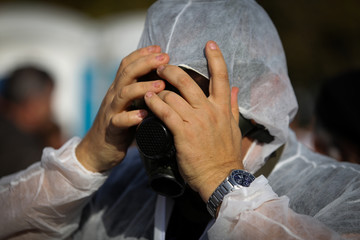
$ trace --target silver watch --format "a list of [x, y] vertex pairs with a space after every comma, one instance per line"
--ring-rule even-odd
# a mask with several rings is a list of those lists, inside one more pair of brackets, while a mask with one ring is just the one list
[[211, 216], [215, 218], [216, 217], [216, 213], [218, 206], [222, 203], [224, 196], [231, 192], [235, 189], [237, 189], [241, 187], [248, 187], [255, 179], [255, 177], [250, 173], [243, 170], [232, 170], [229, 176], [218, 186], [210, 197], [207, 203], [207, 209]]

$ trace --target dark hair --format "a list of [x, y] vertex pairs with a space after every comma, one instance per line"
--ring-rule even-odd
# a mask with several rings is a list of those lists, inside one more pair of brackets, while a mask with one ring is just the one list
[[316, 123], [315, 127], [317, 134], [321, 134], [321, 130], [325, 130], [326, 135], [325, 138], [341, 151], [345, 149], [345, 144], [349, 144], [359, 151], [360, 147], [360, 103], [359, 99], [360, 93], [360, 70], [354, 70], [338, 75], [325, 81], [320, 90], [317, 99], [315, 109]]
[[16, 69], [9, 74], [1, 83], [1, 94], [4, 99], [10, 102], [21, 102], [25, 100], [29, 97], [43, 91], [47, 86], [54, 87], [54, 81], [52, 77], [45, 71], [36, 67], [30, 66], [25, 66]]

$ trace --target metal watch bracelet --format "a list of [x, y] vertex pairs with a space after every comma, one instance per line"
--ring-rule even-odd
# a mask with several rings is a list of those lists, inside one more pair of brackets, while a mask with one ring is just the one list
[[207, 203], [207, 209], [211, 216], [215, 218], [217, 209], [222, 202], [225, 195], [226, 195], [231, 192], [235, 189], [242, 187], [248, 187], [255, 178], [252, 174], [243, 170], [232, 170], [229, 176], [218, 186], [210, 197]]

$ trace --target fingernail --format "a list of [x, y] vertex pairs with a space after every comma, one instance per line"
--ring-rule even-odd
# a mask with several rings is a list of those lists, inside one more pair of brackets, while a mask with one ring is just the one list
[[156, 58], [158, 61], [162, 61], [164, 59], [164, 55], [162, 54], [158, 55], [157, 54]]
[[217, 45], [213, 42], [210, 42], [209, 44], [209, 48], [212, 50], [216, 50], [217, 49]]
[[158, 88], [161, 86], [161, 82], [159, 81], [157, 81], [153, 83], [153, 87]]
[[154, 52], [155, 48], [155, 46], [150, 46], [147, 48], [149, 52]]
[[138, 111], [137, 115], [140, 119], [144, 119], [147, 115], [147, 111], [145, 110], [139, 110], [139, 113]]
[[155, 94], [152, 92], [147, 92], [145, 95], [145, 97], [150, 98]]
[[164, 65], [160, 65], [157, 69], [157, 71], [158, 73], [163, 71], [165, 68], [165, 66]]

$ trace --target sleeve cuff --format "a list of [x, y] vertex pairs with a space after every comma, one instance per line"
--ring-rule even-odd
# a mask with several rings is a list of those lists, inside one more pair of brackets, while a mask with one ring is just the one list
[[98, 173], [92, 172], [86, 169], [78, 160], [75, 153], [75, 150], [81, 140], [79, 137], [74, 137], [66, 142], [60, 149], [56, 150], [52, 148], [45, 148], [41, 164], [42, 164], [45, 169], [52, 170], [56, 170], [60, 172], [75, 188], [87, 191], [95, 191], [104, 183], [108, 176], [108, 172], [102, 173]]
[[225, 196], [220, 209], [218, 217], [226, 216], [232, 218], [237, 218], [240, 213], [244, 211], [251, 210], [255, 209], [259, 207], [265, 202], [278, 198], [278, 195], [274, 192], [269, 184], [267, 179], [262, 175], [254, 180], [249, 187], [242, 187], [237, 189]]

